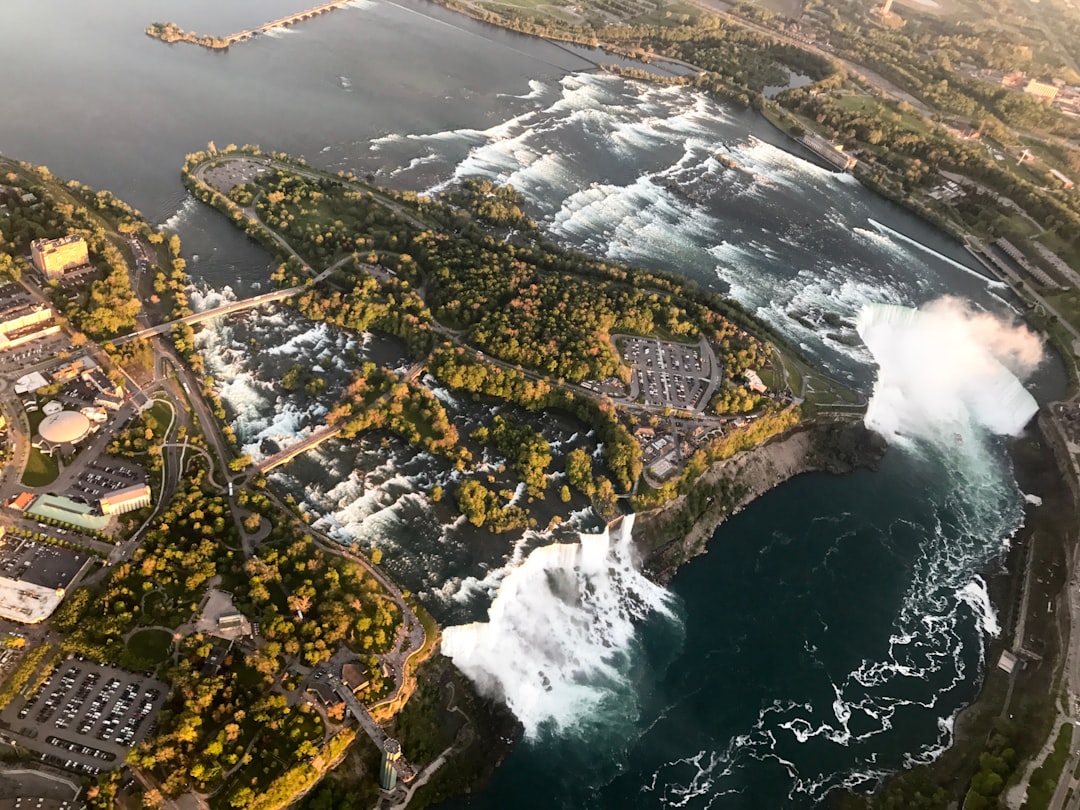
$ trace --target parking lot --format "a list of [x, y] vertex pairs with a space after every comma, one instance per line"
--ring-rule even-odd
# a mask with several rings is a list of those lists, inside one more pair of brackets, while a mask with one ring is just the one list
[[88, 554], [35, 541], [9, 534], [0, 539], [0, 576], [16, 579], [53, 589], [67, 588], [89, 558]]
[[61, 333], [43, 337], [34, 341], [0, 351], [0, 364], [9, 369], [16, 370], [24, 367], [37, 365], [53, 357], [62, 352], [70, 351], [74, 348], [68, 335]]
[[212, 166], [203, 170], [202, 179], [223, 193], [227, 193], [237, 186], [247, 184], [258, 176], [268, 172], [267, 166], [254, 160], [232, 160], [225, 164]]
[[647, 338], [628, 337], [622, 339], [622, 356], [633, 369], [631, 397], [641, 399], [650, 406], [671, 408], [681, 410], [701, 410], [712, 390], [714, 369], [709, 358], [703, 358], [699, 347]]
[[72, 658], [62, 663], [25, 703], [15, 700], [0, 715], [9, 729], [8, 734], [39, 754], [42, 761], [75, 771], [92, 775], [114, 768], [123, 762], [128, 750], [148, 734], [169, 690], [165, 684], [145, 676]]
[[89, 463], [69, 487], [68, 496], [75, 500], [91, 504], [96, 503], [103, 495], [138, 484], [148, 483], [149, 477], [145, 469], [129, 460], [105, 456]]

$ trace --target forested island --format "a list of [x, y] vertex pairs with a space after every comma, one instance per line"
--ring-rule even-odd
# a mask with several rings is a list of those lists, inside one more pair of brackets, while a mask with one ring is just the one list
[[[815, 373], [767, 327], [730, 300], [676, 276], [602, 262], [552, 244], [523, 213], [520, 195], [485, 181], [467, 180], [438, 199], [373, 187], [349, 175], [337, 176], [249, 146], [191, 155], [182, 175], [194, 195], [218, 208], [283, 260], [273, 277], [281, 287], [308, 286], [291, 301], [303, 315], [354, 331], [379, 330], [403, 339], [412, 354], [412, 371], [404, 380], [370, 364], [355, 370], [352, 383], [326, 417], [345, 439], [367, 430], [386, 430], [427, 451], [448, 458], [464, 475], [451, 497], [471, 524], [498, 532], [538, 525], [529, 504], [583, 497], [610, 518], [626, 508], [650, 509], [688, 491], [709, 466], [793, 428], [808, 414], [832, 408], [850, 413], [856, 401], [851, 392]], [[416, 378], [424, 372], [449, 389], [509, 403], [528, 412], [551, 410], [570, 414], [597, 438], [599, 464], [582, 448], [574, 450], [556, 470], [544, 436], [526, 425], [516, 426], [500, 419], [462, 436], [439, 400]], [[681, 353], [707, 351], [711, 380], [702, 401], [654, 401], [636, 381], [654, 373], [626, 347], [634, 335]], [[504, 490], [476, 464], [486, 447], [506, 457], [513, 487]], [[775, 385], [766, 395], [749, 390], [748, 373], [761, 370]], [[669, 441], [674, 463], [661, 465], [648, 455], [662, 441]], [[523, 486], [527, 499], [515, 498], [516, 486]]]
[[[958, 239], [989, 272], [1005, 281], [1025, 304], [1025, 318], [1049, 336], [1065, 360], [1074, 394], [1077, 378], [1074, 340], [1080, 319], [1075, 288], [1080, 282], [1080, 195], [1074, 183], [1080, 170], [1080, 49], [1080, 12], [1066, 4], [1034, 5], [1008, 0], [986, 5], [966, 2], [829, 3], [776, 0], [732, 5], [589, 2], [523, 6], [506, 3], [439, 0], [448, 7], [493, 24], [544, 37], [594, 46], [647, 63], [640, 69], [604, 65], [610, 72], [640, 80], [694, 87], [721, 99], [756, 109], [796, 141], [817, 137], [822, 149], [843, 148], [849, 169], [862, 184], [897, 202]], [[873, 796], [835, 792], [827, 804], [846, 808], [981, 808], [1022, 801], [1025, 808], [1046, 807], [1072, 795], [1071, 723], [1055, 726], [1069, 611], [1061, 607], [1067, 592], [1061, 548], [1071, 538], [1071, 526], [1029, 509], [1026, 526], [992, 585], [994, 602], [1016, 612], [1017, 571], [1036, 569], [1046, 603], [1063, 618], [1027, 626], [1043, 657], [1018, 677], [989, 666], [978, 700], [957, 718], [955, 744], [933, 761], [889, 778]], [[701, 531], [674, 541], [700, 517], [711, 523], [713, 487], [737, 502], [757, 462], [779, 461], [782, 477], [792, 470], [781, 451], [768, 446], [738, 462], [739, 471], [717, 467], [648, 522], [650, 530], [673, 539], [653, 560], [663, 572], [700, 549]], [[1049, 481], [1074, 478], [1067, 451], [1057, 448], [1057, 465], [1045, 442], [1057, 444], [1058, 428], [1047, 418], [1035, 438], [1016, 443], [1011, 451], [1025, 492], [1037, 478], [1064, 515], [1076, 508], [1067, 491]], [[988, 662], [1025, 639], [1002, 637], [989, 646]], [[1003, 270], [998, 251], [1017, 263]], [[787, 433], [785, 443], [814, 442]], [[1015, 548], [1039, 562], [1024, 564]], [[689, 65], [693, 73], [671, 76]]]

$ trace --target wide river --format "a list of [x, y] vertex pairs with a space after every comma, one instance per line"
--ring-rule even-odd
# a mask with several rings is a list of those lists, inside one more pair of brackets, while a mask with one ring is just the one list
[[[5, 79], [0, 151], [116, 194], [181, 234], [202, 303], [266, 287], [268, 256], [186, 195], [177, 175], [185, 154], [214, 143], [255, 143], [410, 188], [428, 189], [472, 173], [509, 181], [526, 194], [534, 215], [556, 239], [614, 259], [670, 269], [730, 293], [778, 327], [823, 365], [870, 393], [875, 369], [851, 324], [867, 303], [918, 305], [949, 293], [1007, 313], [1004, 291], [977, 273], [959, 246], [851, 180], [825, 171], [760, 118], [682, 89], [663, 89], [599, 75], [591, 52], [567, 49], [475, 23], [418, 0], [369, 0], [221, 53], [156, 42], [142, 33], [151, 20], [171, 20], [190, 30], [221, 35], [298, 9], [300, 0], [109, 0], [6, 0], [0, 13], [0, 68]], [[889, 451], [881, 471], [843, 477], [805, 476], [769, 494], [717, 531], [709, 554], [684, 567], [666, 593], [652, 590], [629, 570], [601, 570], [589, 585], [594, 603], [563, 605], [552, 613], [567, 620], [538, 641], [515, 635], [551, 607], [549, 595], [531, 593], [496, 627], [528, 703], [520, 715], [531, 733], [470, 807], [741, 808], [812, 807], [837, 785], [869, 787], [887, 771], [932, 756], [950, 741], [953, 715], [975, 696], [985, 666], [983, 645], [997, 626], [979, 572], [996, 563], [1022, 518], [1023, 497], [1013, 482], [1002, 445], [957, 408], [940, 441], [909, 441]], [[372, 441], [358, 449], [332, 446], [299, 461], [277, 477], [334, 536], [384, 548], [387, 565], [449, 625], [482, 618], [499, 586], [550, 537], [479, 539], [421, 493], [427, 483], [453, 481], [452, 473], [394, 443]], [[390, 357], [396, 347], [377, 338], [354, 339], [283, 312], [213, 324], [202, 342], [239, 435], [254, 453], [295, 440], [318, 421], [356, 356]], [[328, 389], [318, 401], [290, 395], [275, 384], [284, 368], [302, 356], [327, 374]], [[1040, 399], [1060, 394], [1063, 375], [1049, 360], [1037, 375]], [[549, 427], [565, 448], [589, 440], [554, 418]], [[462, 420], [482, 418], [480, 410], [438, 391]], [[578, 508], [570, 525], [595, 529], [597, 520]]]

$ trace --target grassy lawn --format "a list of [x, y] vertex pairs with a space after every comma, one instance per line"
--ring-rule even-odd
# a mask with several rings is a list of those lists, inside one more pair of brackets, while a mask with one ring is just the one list
[[1050, 294], [1045, 292], [1044, 297], [1054, 306], [1069, 323], [1075, 327], [1080, 327], [1080, 291], [1074, 290], [1067, 290]]
[[167, 403], [157, 399], [147, 413], [154, 418], [158, 424], [158, 428], [155, 432], [155, 437], [159, 439], [163, 437], [165, 429], [169, 426], [173, 418], [173, 414], [172, 407]]
[[137, 669], [155, 667], [169, 658], [171, 654], [172, 636], [169, 632], [157, 629], [147, 629], [135, 633], [128, 639], [125, 652], [129, 663], [143, 662], [141, 666], [133, 667]]
[[55, 481], [59, 473], [59, 467], [56, 459], [43, 453], [36, 448], [32, 448], [30, 452], [25, 470], [22, 479], [23, 484], [30, 487], [38, 487], [45, 486]]
[[892, 120], [897, 122], [907, 129], [925, 135], [930, 129], [923, 119], [916, 114], [899, 112], [872, 97], [863, 95], [845, 95], [836, 99], [835, 104], [845, 110]]
[[1064, 767], [1068, 759], [1070, 746], [1073, 734], [1073, 727], [1071, 723], [1065, 723], [1061, 728], [1053, 749], [1038, 769], [1033, 773], [1022, 810], [1044, 810], [1049, 807]]

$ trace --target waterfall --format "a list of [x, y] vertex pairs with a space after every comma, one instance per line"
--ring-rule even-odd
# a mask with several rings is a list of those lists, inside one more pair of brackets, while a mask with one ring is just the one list
[[610, 724], [635, 714], [635, 692], [627, 677], [636, 644], [637, 624], [656, 613], [673, 618], [669, 593], [643, 576], [634, 565], [631, 540], [633, 515], [623, 518], [615, 533], [581, 534], [578, 543], [550, 544], [533, 550], [525, 560], [504, 577], [485, 621], [445, 629], [441, 649], [485, 694], [503, 700], [523, 724], [527, 737], [535, 738], [543, 729], [562, 731], [581, 725]]

